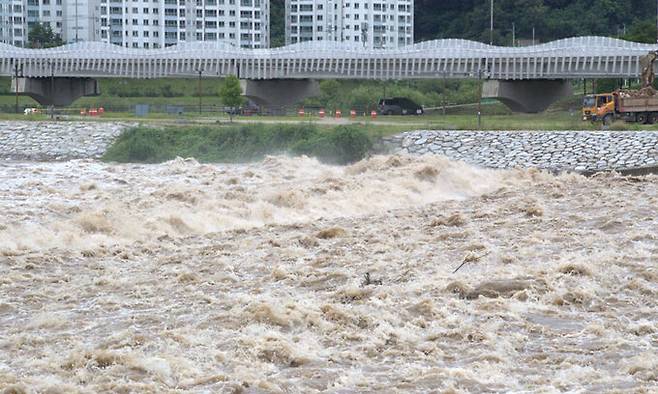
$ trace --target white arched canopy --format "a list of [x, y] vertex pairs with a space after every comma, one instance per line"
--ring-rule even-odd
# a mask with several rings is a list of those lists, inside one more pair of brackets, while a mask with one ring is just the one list
[[397, 49], [366, 49], [355, 43], [342, 43], [327, 41], [306, 42], [279, 48], [261, 49], [244, 49], [220, 42], [191, 42], [158, 49], [132, 49], [99, 42], [84, 42], [46, 49], [29, 49], [0, 44], [0, 75], [16, 75], [28, 77], [48, 77], [52, 76], [153, 78], [201, 75], [208, 77], [234, 74], [246, 79], [313, 79], [334, 78], [368, 79], [447, 78], [485, 78], [507, 80], [596, 78], [605, 77], [636, 77], [639, 73], [639, 58], [649, 52], [658, 50], [658, 46], [602, 37], [577, 37], [526, 47], [502, 47], [458, 39], [428, 41]]

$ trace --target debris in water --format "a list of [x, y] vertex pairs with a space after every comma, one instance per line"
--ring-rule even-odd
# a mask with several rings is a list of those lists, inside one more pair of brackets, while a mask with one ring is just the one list
[[342, 228], [338, 227], [333, 227], [326, 229], [322, 230], [317, 233], [316, 237], [322, 239], [331, 239], [345, 236], [346, 235], [346, 231]]
[[462, 282], [457, 281], [449, 283], [444, 290], [449, 293], [458, 295], [461, 298], [465, 298], [466, 295], [469, 290], [468, 286]]
[[530, 201], [532, 202], [528, 202], [523, 206], [522, 210], [527, 216], [532, 217], [540, 217], [544, 216], [544, 209], [535, 201]]
[[463, 262], [451, 273], [455, 273], [463, 267], [466, 263], [478, 261], [484, 257], [488, 256], [491, 252], [488, 252], [482, 255], [478, 255], [472, 252], [468, 252], [463, 259]]
[[422, 181], [434, 182], [438, 176], [440, 171], [433, 167], [429, 166], [425, 166], [419, 170], [417, 170], [414, 174], [416, 178]]
[[319, 243], [317, 239], [309, 236], [305, 236], [301, 238], [298, 240], [299, 244], [305, 248], [311, 248], [319, 246]]
[[86, 233], [110, 233], [112, 230], [112, 225], [105, 215], [98, 213], [87, 213], [79, 216], [78, 223]]
[[456, 227], [463, 226], [467, 223], [465, 219], [460, 213], [455, 213], [446, 218], [446, 217], [442, 216], [437, 218], [433, 220], [430, 224], [431, 227], [446, 226]]
[[591, 271], [586, 267], [580, 264], [572, 263], [568, 263], [560, 266], [558, 269], [559, 272], [565, 274], [577, 276], [591, 276]]
[[361, 285], [363, 286], [378, 285], [382, 285], [383, 283], [384, 282], [380, 279], [372, 279], [370, 273], [368, 272], [366, 272], [364, 276], [364, 280], [363, 280]]

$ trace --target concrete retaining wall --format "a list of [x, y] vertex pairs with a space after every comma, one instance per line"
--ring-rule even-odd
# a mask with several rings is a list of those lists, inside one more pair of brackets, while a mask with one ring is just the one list
[[491, 168], [540, 168], [555, 171], [572, 171], [583, 172], [658, 166], [658, 132], [645, 131], [639, 132], [623, 132], [615, 131], [603, 132], [581, 131], [516, 131], [512, 132], [488, 131], [413, 131], [386, 138], [386, 143], [393, 152], [411, 154], [438, 154], [479, 166]]
[[84, 122], [38, 122], [0, 121], [0, 159], [29, 160], [63, 160], [89, 158], [97, 158], [103, 155], [107, 148], [117, 136], [121, 134], [123, 130], [134, 125], [126, 123]]

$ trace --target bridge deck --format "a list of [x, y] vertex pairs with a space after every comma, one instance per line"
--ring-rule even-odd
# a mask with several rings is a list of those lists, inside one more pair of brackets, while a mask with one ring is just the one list
[[326, 42], [305, 43], [274, 49], [241, 49], [221, 43], [192, 42], [161, 49], [134, 49], [96, 42], [79, 43], [51, 49], [26, 49], [0, 44], [0, 75], [17, 75], [27, 77], [47, 77], [53, 76], [148, 78], [195, 76], [215, 77], [233, 74], [245, 79], [317, 79], [338, 78], [361, 79], [474, 78], [508, 80], [597, 78], [606, 77], [637, 77], [640, 71], [639, 58], [651, 51], [658, 50], [658, 45], [642, 44], [601, 37], [579, 37], [528, 47], [498, 47], [465, 40], [441, 40], [425, 42], [394, 50], [366, 50], [357, 46]]

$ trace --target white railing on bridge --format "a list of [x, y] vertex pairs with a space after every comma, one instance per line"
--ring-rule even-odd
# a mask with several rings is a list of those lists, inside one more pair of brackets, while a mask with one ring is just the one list
[[357, 44], [341, 43], [326, 41], [301, 43], [280, 48], [262, 49], [244, 49], [220, 42], [192, 42], [159, 49], [133, 49], [97, 42], [86, 42], [46, 49], [29, 49], [0, 44], [0, 75], [16, 75], [28, 77], [110, 77], [151, 78], [201, 75], [207, 77], [233, 74], [245, 79], [351, 78], [358, 79], [453, 78], [484, 78], [510, 80], [523, 79], [565, 79], [611, 77], [636, 77], [639, 73], [639, 58], [651, 51], [658, 50], [656, 45], [635, 43], [604, 37], [578, 37], [527, 47], [499, 47], [466, 40], [452, 39], [429, 41], [398, 49], [368, 50]]

